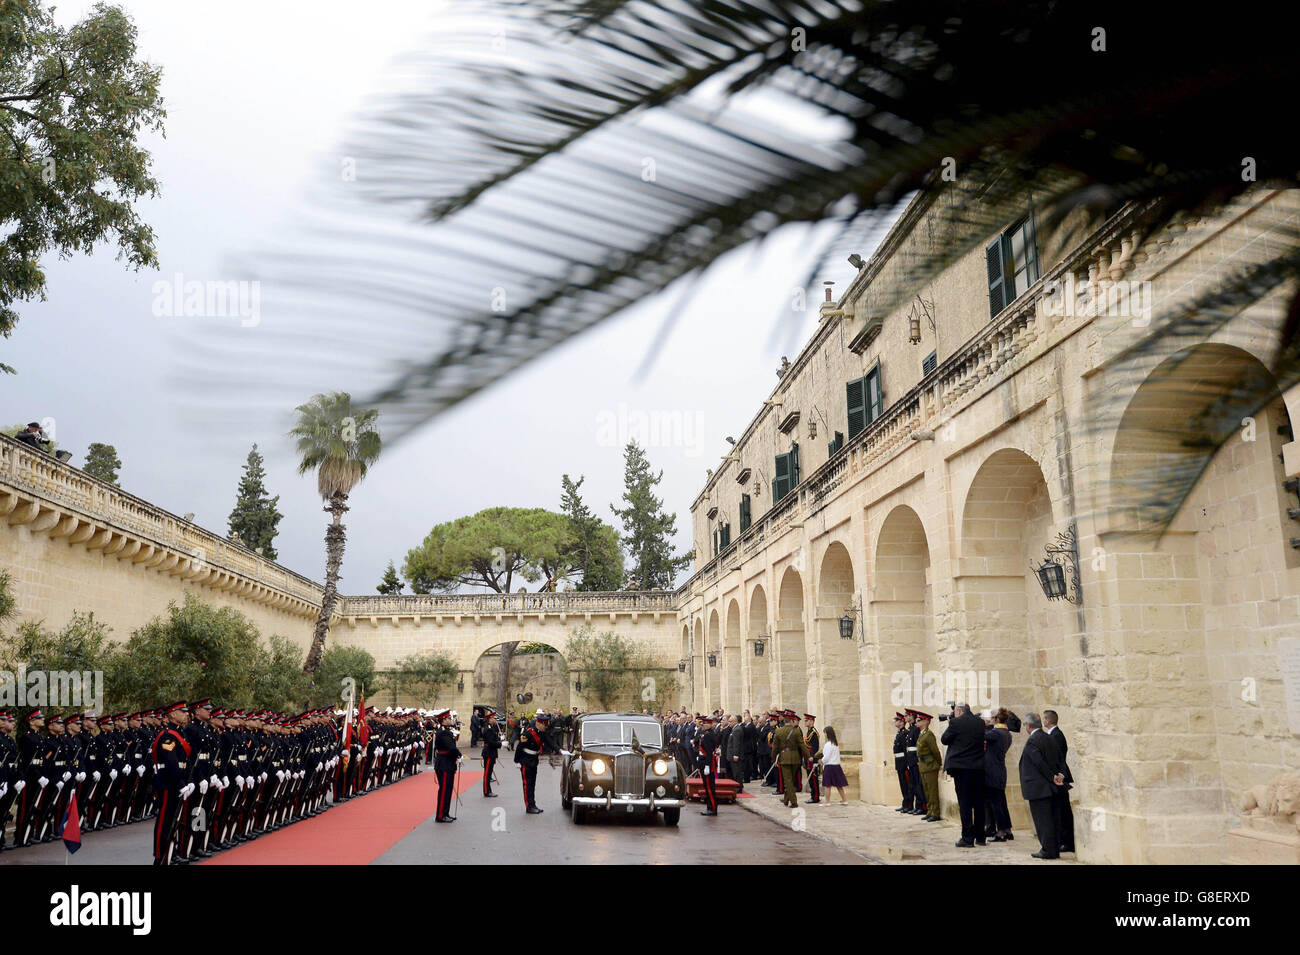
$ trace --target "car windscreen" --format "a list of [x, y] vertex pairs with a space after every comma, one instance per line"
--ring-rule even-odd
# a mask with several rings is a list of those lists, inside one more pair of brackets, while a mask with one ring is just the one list
[[583, 745], [602, 744], [621, 744], [630, 746], [634, 743], [645, 749], [659, 749], [662, 744], [662, 731], [658, 724], [645, 722], [627, 723], [612, 720], [608, 721], [584, 721], [582, 725], [582, 741]]

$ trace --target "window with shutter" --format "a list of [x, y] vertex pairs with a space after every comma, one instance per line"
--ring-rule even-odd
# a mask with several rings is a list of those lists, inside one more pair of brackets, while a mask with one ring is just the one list
[[840, 451], [844, 444], [845, 437], [843, 432], [836, 431], [834, 437], [829, 443], [829, 456], [832, 457]]
[[739, 513], [739, 531], [743, 534], [748, 529], [751, 524], [751, 497], [747, 494], [742, 494]]
[[713, 548], [712, 552], [712, 556], [716, 557], [719, 550], [719, 534], [717, 529], [715, 528], [712, 534], [712, 544]]
[[878, 363], [863, 380], [866, 399], [867, 425], [879, 418], [883, 410], [883, 395], [880, 364]]
[[790, 485], [791, 489], [797, 487], [800, 481], [800, 472], [799, 447], [797, 443], [792, 445], [791, 451], [789, 453], [791, 458], [790, 473], [791, 478]]
[[730, 524], [721, 525], [719, 533], [720, 536], [719, 543], [720, 550], [724, 551], [730, 546]]
[[933, 351], [923, 359], [922, 368], [922, 373], [924, 377], [934, 371], [937, 366], [937, 352]]
[[772, 484], [772, 499], [774, 504], [780, 501], [789, 491], [791, 486], [790, 477], [790, 456], [785, 454], [775, 456], [774, 478]]
[[1005, 262], [1003, 240], [1000, 236], [986, 247], [986, 256], [991, 317], [998, 315], [1003, 309], [1007, 302], [1005, 284]]
[[864, 429], [867, 425], [865, 390], [865, 379], [858, 379], [847, 383], [846, 390], [848, 417], [848, 435], [850, 439], [854, 437]]

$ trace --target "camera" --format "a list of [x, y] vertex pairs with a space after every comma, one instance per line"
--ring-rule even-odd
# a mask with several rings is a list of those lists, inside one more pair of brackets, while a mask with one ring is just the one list
[[955, 714], [955, 701], [945, 701], [950, 708], [950, 714], [940, 714], [937, 719], [941, 722], [945, 722], [951, 719]]

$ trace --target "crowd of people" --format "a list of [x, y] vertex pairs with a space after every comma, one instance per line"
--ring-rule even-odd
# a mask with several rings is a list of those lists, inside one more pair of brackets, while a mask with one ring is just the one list
[[940, 820], [938, 777], [942, 770], [953, 780], [961, 823], [961, 837], [955, 844], [961, 849], [1014, 840], [1006, 792], [1008, 775], [1005, 760], [1015, 732], [1029, 731], [1018, 765], [1021, 793], [1029, 806], [1040, 848], [1032, 857], [1055, 860], [1063, 852], [1074, 852], [1074, 826], [1069, 794], [1074, 779], [1067, 764], [1068, 744], [1053, 710], [1027, 714], [1023, 721], [1005, 707], [974, 714], [968, 704], [955, 703], [945, 718], [947, 725], [937, 742], [931, 729], [932, 715], [912, 709], [894, 715], [893, 757], [903, 799], [898, 812], [921, 815], [926, 822]]
[[[153, 858], [157, 866], [202, 859], [419, 771], [419, 763], [432, 757], [427, 718], [415, 710], [382, 713], [371, 707], [362, 719], [347, 722], [329, 706], [292, 716], [263, 710], [221, 709], [204, 699], [128, 714], [45, 715], [39, 708], [27, 714], [25, 731], [15, 739], [17, 721], [10, 711], [0, 711], [0, 851], [53, 841], [74, 798], [81, 831], [94, 831], [154, 819]], [[5, 845], [5, 824], [16, 809], [13, 846]]]

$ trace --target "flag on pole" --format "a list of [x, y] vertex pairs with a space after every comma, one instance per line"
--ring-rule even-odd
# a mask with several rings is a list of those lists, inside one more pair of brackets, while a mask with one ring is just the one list
[[357, 717], [358, 723], [357, 730], [359, 741], [363, 747], [367, 746], [370, 734], [370, 729], [367, 722], [364, 695], [364, 689], [363, 687], [359, 708], [358, 706]]
[[73, 854], [81, 848], [82, 842], [76, 792], [74, 791], [71, 796], [68, 806], [62, 817], [57, 834], [63, 841], [68, 852]]
[[353, 724], [353, 709], [355, 690], [353, 689], [350, 693], [346, 708], [345, 723], [341, 747], [344, 753], [349, 752], [352, 744]]

